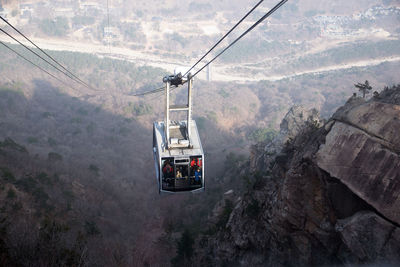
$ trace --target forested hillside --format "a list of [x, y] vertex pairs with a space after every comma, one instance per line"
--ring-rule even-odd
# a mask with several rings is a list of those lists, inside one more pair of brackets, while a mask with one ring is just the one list
[[[0, 266], [66, 266], [75, 265], [118, 266], [157, 266], [180, 265], [190, 251], [186, 249], [206, 235], [216, 237], [227, 224], [235, 203], [232, 196], [243, 197], [259, 180], [260, 176], [245, 173], [253, 165], [254, 145], [262, 149], [279, 135], [281, 121], [293, 105], [301, 105], [308, 110], [314, 108], [320, 112], [322, 120], [328, 118], [355, 93], [361, 94], [354, 85], [368, 81], [372, 88], [365, 97], [370, 98], [383, 88], [398, 83], [399, 55], [399, 4], [395, 1], [289, 1], [273, 16], [230, 49], [211, 65], [211, 77], [207, 80], [204, 72], [194, 79], [193, 100], [193, 116], [197, 124], [205, 154], [206, 191], [200, 194], [159, 195], [155, 175], [152, 151], [152, 123], [164, 119], [164, 92], [141, 96], [134, 96], [160, 87], [164, 76], [191, 65], [213, 45], [257, 1], [121, 1], [5, 1], [0, 1], [0, 15], [4, 17], [90, 86], [84, 86], [68, 78], [1, 33], [0, 41], [56, 77], [52, 77], [15, 54], [4, 45], [0, 47]], [[238, 30], [243, 31], [274, 5], [275, 1], [266, 1]], [[184, 89], [178, 88], [172, 93], [172, 100], [176, 105], [185, 102]], [[246, 210], [250, 215], [259, 212], [258, 205], [250, 203]], [[3, 22], [0, 27], [16, 36], [16, 32]], [[222, 44], [227, 44], [237, 36], [237, 31]]]

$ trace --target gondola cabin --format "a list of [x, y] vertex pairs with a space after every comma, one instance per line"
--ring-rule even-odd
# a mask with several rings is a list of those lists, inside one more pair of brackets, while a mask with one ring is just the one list
[[177, 145], [172, 148], [168, 149], [165, 142], [165, 122], [155, 122], [153, 126], [153, 148], [156, 172], [159, 188], [159, 192], [171, 192], [194, 191], [204, 189], [204, 163], [203, 165], [204, 156], [195, 121], [192, 121], [190, 125], [192, 131], [191, 138], [191, 146], [188, 148], [185, 136], [186, 121], [180, 121], [178, 122], [174, 122], [174, 129], [170, 129], [172, 144]]
[[[165, 192], [184, 192], [189, 191], [194, 192], [204, 190], [205, 186], [204, 173], [204, 155], [200, 139], [195, 121], [191, 119], [191, 101], [192, 79], [182, 80], [182, 77], [173, 76], [169, 76], [164, 78], [166, 85], [166, 101], [165, 120], [153, 123], [153, 152], [155, 164], [156, 176], [160, 193]], [[177, 106], [171, 106], [169, 102], [170, 85], [176, 85], [188, 82], [188, 101], [187, 105]], [[172, 111], [187, 111], [187, 116], [186, 120], [174, 121], [170, 121], [169, 114]]]

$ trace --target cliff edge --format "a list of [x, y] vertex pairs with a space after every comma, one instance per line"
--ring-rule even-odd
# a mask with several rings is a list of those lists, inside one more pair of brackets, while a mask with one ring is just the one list
[[[226, 224], [215, 233], [203, 235], [198, 245], [197, 261], [200, 265], [209, 264], [219, 266], [293, 266], [360, 264], [367, 263], [400, 264], [400, 85], [385, 89], [368, 101], [353, 96], [321, 128], [314, 112], [309, 112], [293, 138], [279, 137], [283, 147], [279, 152], [276, 146], [277, 142], [254, 150], [251, 159], [252, 172], [258, 172], [256, 181], [246, 195], [237, 200]], [[285, 124], [281, 124], [281, 134], [286, 131], [282, 129]]]

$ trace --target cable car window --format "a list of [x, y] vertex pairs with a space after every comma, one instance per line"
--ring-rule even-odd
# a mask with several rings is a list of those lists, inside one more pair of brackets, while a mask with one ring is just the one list
[[163, 178], [174, 178], [174, 167], [173, 158], [163, 158], [162, 163], [162, 168]]
[[175, 160], [175, 163], [188, 163], [189, 161], [189, 159], [178, 159], [180, 160]]
[[202, 168], [203, 170], [202, 161], [202, 156], [192, 156], [194, 157], [190, 157], [190, 167], [191, 179], [194, 179], [193, 184], [201, 184], [202, 176]]
[[179, 178], [188, 178], [188, 164], [177, 164], [176, 167], [176, 176], [174, 177]]

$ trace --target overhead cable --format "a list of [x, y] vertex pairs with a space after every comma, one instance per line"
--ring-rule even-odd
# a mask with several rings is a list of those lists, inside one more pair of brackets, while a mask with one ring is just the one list
[[163, 91], [165, 87], [164, 86], [153, 90], [141, 93], [133, 94], [130, 95], [132, 96], [142, 96], [155, 93]]
[[[109, 9], [109, 1], [107, 0], [107, 19], [108, 31], [110, 31], [110, 24]], [[110, 36], [107, 36], [107, 40], [108, 44], [109, 52], [111, 54], [110, 37]], [[109, 35], [109, 32], [108, 33]]]
[[240, 20], [220, 39], [217, 43], [194, 64], [183, 76], [187, 75], [192, 69], [206, 57], [209, 53], [225, 39], [233, 30], [255, 10], [264, 0], [261, 0]]
[[[219, 53], [211, 60], [207, 63], [200, 69], [192, 75], [190, 77], [194, 77], [206, 67], [210, 64], [227, 50], [231, 47], [238, 41], [246, 35], [262, 22], [268, 17], [272, 14], [284, 4], [289, 0], [282, 0], [268, 12], [250, 27], [230, 44]], [[244, 18], [243, 18], [218, 42], [194, 65], [182, 76], [184, 76], [192, 69], [212, 50], [224, 39], [227, 35], [228, 34], [243, 20], [261, 3], [259, 2], [252, 10], [248, 12]], [[133, 95], [134, 96], [139, 96], [156, 93], [160, 92], [165, 88], [163, 87], [157, 89], [142, 93]], [[186, 81], [182, 83], [186, 83]]]
[[76, 80], [72, 78], [63, 71], [53, 64], [47, 60], [31, 49], [22, 43], [14, 37], [2, 29], [0, 29], [0, 31], [4, 33], [28, 50], [47, 63], [57, 70], [65, 75], [69, 78], [73, 80], [73, 81], [77, 81]]
[[74, 90], [79, 91], [73, 87], [57, 77], [41, 67], [25, 57], [12, 48], [1, 41], [0, 42], [1, 44], [28, 62], [38, 68], [42, 71], [49, 75], [58, 81], [69, 87]]
[[252, 30], [259, 24], [272, 14], [284, 4], [289, 0], [283, 0], [280, 2], [273, 8], [256, 22], [242, 34], [237, 38], [230, 44], [219, 53], [212, 59], [207, 63], [200, 69], [191, 76], [194, 77], [206, 67], [210, 64], [227, 50], [231, 47], [238, 41]]
[[[33, 45], [60, 67], [65, 70], [69, 75], [67, 75], [70, 79], [72, 77], [68, 76], [70, 75], [75, 78], [74, 80], [80, 83], [86, 87], [88, 88], [96, 91], [96, 89], [95, 89], [83, 81], [78, 77], [61, 64], [37, 45], [26, 36], [9, 22], [1, 16], [0, 15], [0, 19], [4, 21], [6, 23], [13, 29], [22, 36]], [[17, 40], [1, 29], [1, 31], [2, 31], [15, 40], [29, 50], [44, 60], [44, 59], [28, 48]], [[45, 61], [49, 64], [53, 66], [53, 65], [46, 60]], [[60, 70], [62, 72], [66, 75], [64, 72]]]

